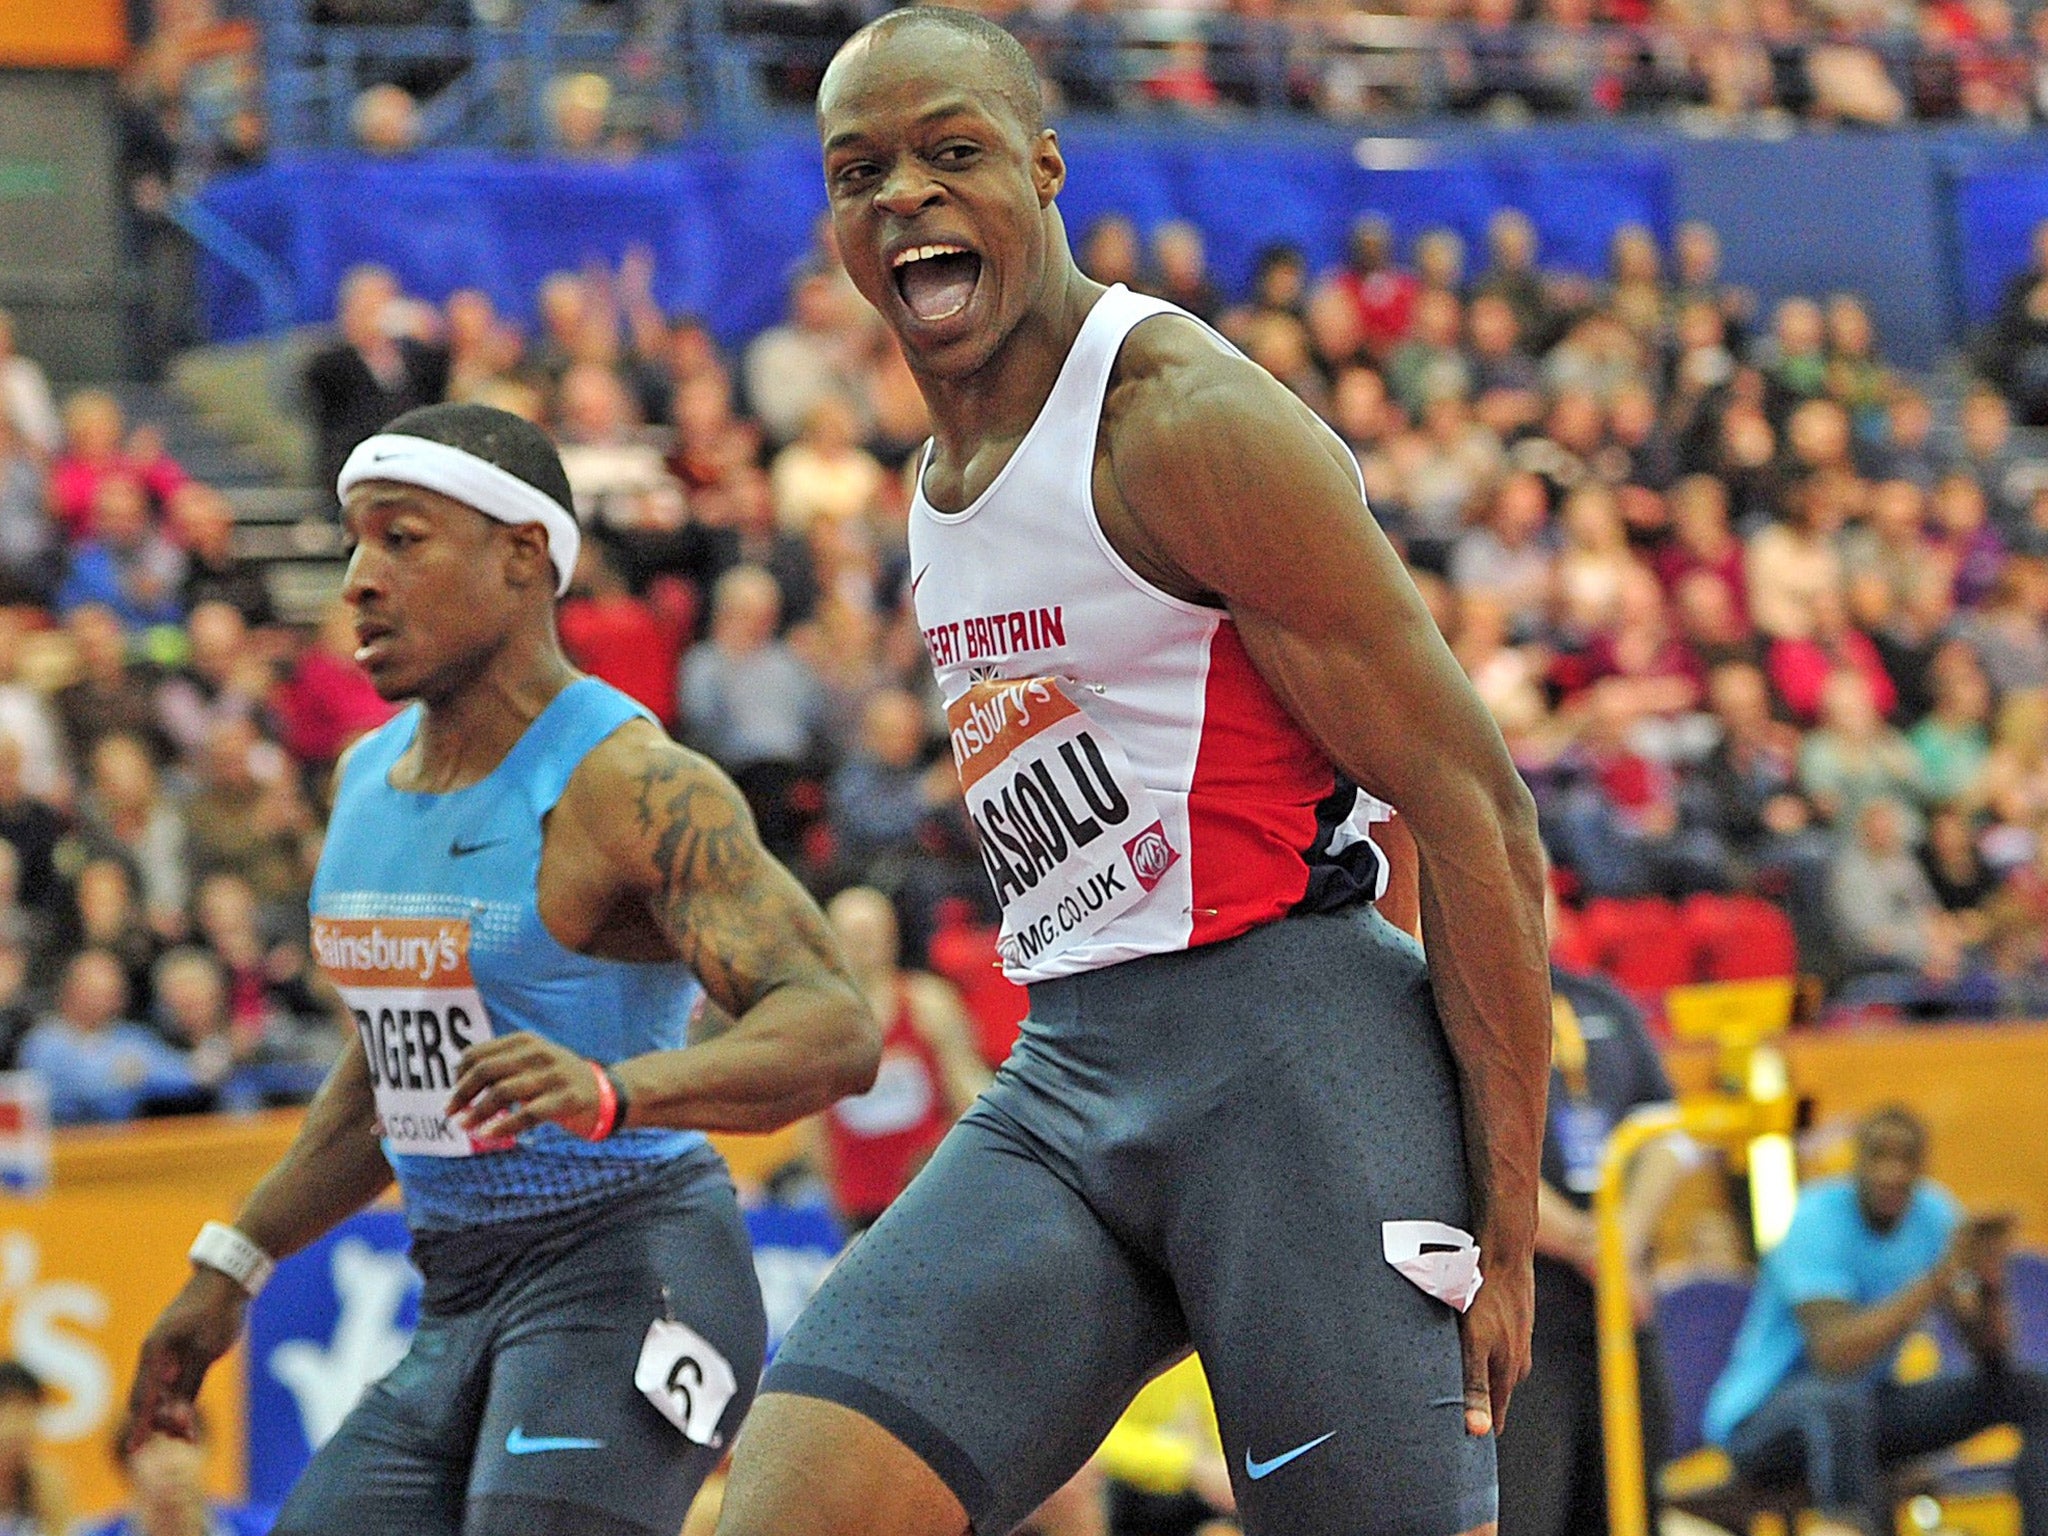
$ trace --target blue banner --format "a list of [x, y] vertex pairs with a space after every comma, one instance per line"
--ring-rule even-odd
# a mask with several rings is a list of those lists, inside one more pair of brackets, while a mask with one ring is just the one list
[[[622, 166], [523, 161], [452, 150], [392, 162], [336, 153], [292, 158], [208, 186], [202, 203], [267, 255], [288, 279], [298, 323], [329, 321], [339, 280], [352, 264], [387, 264], [411, 293], [437, 301], [463, 286], [483, 289], [503, 311], [530, 323], [542, 279], [596, 260], [612, 266], [636, 243], [656, 252], [656, 299], [667, 312], [703, 315], [723, 341], [734, 344], [782, 318], [789, 279], [809, 249], [824, 202], [819, 152], [809, 131], [788, 131], [741, 144], [703, 142]], [[1228, 294], [1241, 293], [1260, 247], [1282, 239], [1300, 244], [1318, 268], [1340, 260], [1349, 223], [1368, 210], [1389, 216], [1405, 249], [1424, 228], [1446, 224], [1464, 235], [1475, 265], [1483, 263], [1484, 225], [1503, 206], [1524, 209], [1538, 224], [1546, 265], [1594, 275], [1605, 271], [1610, 238], [1621, 225], [1641, 222], [1666, 239], [1673, 222], [1671, 180], [1662, 150], [1503, 141], [1485, 146], [1429, 140], [1376, 141], [1331, 135], [1247, 138], [1079, 125], [1063, 138], [1072, 174], [1060, 203], [1074, 241], [1103, 213], [1128, 213], [1144, 230], [1171, 216], [1193, 220], [1208, 239], [1214, 276]], [[256, 335], [263, 321], [252, 284], [209, 258], [201, 276], [207, 331], [217, 341]]]
[[1960, 283], [1965, 312], [1972, 324], [1990, 319], [2008, 282], [2027, 267], [2031, 257], [2033, 230], [2048, 219], [2048, 160], [2035, 159], [2016, 163], [1960, 164], [1952, 170], [1953, 211], [1961, 272]]

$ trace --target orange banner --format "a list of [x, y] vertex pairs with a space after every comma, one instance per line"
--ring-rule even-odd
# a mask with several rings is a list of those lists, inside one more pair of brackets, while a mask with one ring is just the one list
[[126, 61], [128, 50], [124, 0], [0, 0], [0, 67], [33, 68], [115, 68]]

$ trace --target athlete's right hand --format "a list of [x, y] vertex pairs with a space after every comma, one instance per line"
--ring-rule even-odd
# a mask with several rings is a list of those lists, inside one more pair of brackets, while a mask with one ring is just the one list
[[1460, 1318], [1466, 1429], [1474, 1437], [1498, 1432], [1504, 1426], [1510, 1395], [1530, 1370], [1534, 1307], [1533, 1260], [1525, 1257], [1518, 1262], [1499, 1259], [1486, 1264], [1484, 1282], [1468, 1310]]
[[195, 1399], [210, 1366], [234, 1345], [242, 1330], [249, 1298], [240, 1286], [219, 1271], [196, 1265], [191, 1278], [160, 1316], [143, 1344], [121, 1437], [130, 1452], [156, 1433], [190, 1441], [195, 1438]]

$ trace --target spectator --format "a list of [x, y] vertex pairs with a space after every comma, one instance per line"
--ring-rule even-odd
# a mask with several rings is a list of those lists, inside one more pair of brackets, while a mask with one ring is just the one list
[[18, 336], [13, 314], [0, 309], [0, 412], [19, 439], [37, 459], [47, 460], [59, 451], [62, 429], [46, 373], [38, 362], [18, 351]]
[[[2004, 1268], [2009, 1222], [1966, 1216], [1946, 1189], [1925, 1178], [1927, 1132], [1914, 1114], [1896, 1106], [1874, 1111], [1859, 1127], [1853, 1176], [1814, 1182], [1802, 1191], [1786, 1238], [1766, 1256], [1732, 1358], [1709, 1400], [1705, 1424], [1710, 1441], [1726, 1446], [1742, 1475], [1762, 1483], [1802, 1477], [1809, 1497], [1826, 1515], [1867, 1533], [1890, 1531], [1895, 1517], [1884, 1477], [1887, 1464], [1949, 1446], [1996, 1422], [2016, 1423], [2027, 1446], [2015, 1468], [2023, 1523], [2048, 1522], [2048, 1493], [2037, 1445], [2048, 1429], [2048, 1380], [2012, 1363]], [[1976, 1362], [1971, 1373], [1899, 1386], [1886, 1369], [1906, 1335], [1939, 1312], [1960, 1332]]]
[[1543, 399], [1539, 367], [1523, 348], [1518, 315], [1508, 299], [1497, 292], [1479, 295], [1469, 307], [1467, 330], [1477, 419], [1505, 438], [1534, 425], [1543, 415]]
[[1908, 840], [1917, 843], [1923, 826], [1913, 805], [1923, 798], [1919, 759], [1903, 735], [1885, 723], [1865, 677], [1845, 668], [1830, 674], [1822, 691], [1819, 727], [1803, 739], [1799, 762], [1800, 787], [1825, 821], [1845, 836], [1860, 822], [1862, 807], [1872, 799], [1884, 799], [1898, 806]]
[[127, 659], [127, 639], [116, 614], [104, 605], [87, 603], [71, 611], [66, 620], [79, 675], [56, 694], [57, 712], [72, 760], [82, 762], [107, 735], [125, 734], [147, 741], [158, 758], [167, 758], [170, 751], [157, 726], [153, 682], [143, 668]]
[[817, 519], [848, 520], [865, 515], [881, 489], [885, 473], [875, 458], [860, 446], [860, 421], [849, 399], [828, 393], [816, 399], [805, 415], [801, 435], [776, 454], [769, 475], [778, 526], [801, 536]]
[[162, 793], [158, 772], [142, 743], [132, 736], [111, 735], [100, 740], [91, 754], [88, 784], [80, 806], [82, 833], [91, 852], [123, 859], [137, 870], [143, 906], [152, 929], [168, 938], [182, 932], [189, 889], [186, 828], [182, 816]]
[[1907, 810], [1897, 801], [1873, 796], [1863, 801], [1853, 824], [1854, 834], [1837, 852], [1830, 872], [1830, 894], [1839, 951], [1855, 979], [1853, 995], [1865, 1000], [1906, 1004], [1934, 998], [1947, 991], [1958, 977], [1962, 957], [1959, 937], [1909, 846]]
[[382, 158], [396, 158], [410, 154], [419, 146], [420, 124], [417, 105], [410, 93], [396, 84], [382, 83], [363, 90], [355, 99], [350, 112], [351, 126], [357, 145], [368, 154]]
[[783, 621], [791, 625], [808, 621], [819, 603], [819, 578], [809, 542], [778, 527], [768, 474], [753, 464], [736, 465], [720, 489], [723, 494], [705, 507], [705, 570], [696, 578], [701, 589], [711, 590], [724, 574], [742, 565], [753, 565], [769, 572], [780, 595]]
[[1954, 804], [1937, 805], [1928, 818], [1928, 835], [1920, 851], [1922, 866], [1941, 909], [1953, 923], [1959, 941], [1972, 947], [1982, 943], [1988, 935], [1987, 906], [1998, 890], [1998, 881], [1978, 852], [1974, 828], [1967, 813]]
[[1563, 538], [1557, 564], [1558, 622], [1563, 634], [1582, 644], [1618, 620], [1623, 591], [1632, 574], [1644, 569], [1629, 549], [1616, 497], [1604, 487], [1585, 483], [1564, 501], [1560, 522]]
[[1676, 484], [1670, 498], [1672, 536], [1655, 551], [1655, 571], [1661, 582], [1674, 596], [1688, 577], [1700, 571], [1718, 579], [1740, 614], [1745, 575], [1744, 548], [1731, 529], [1726, 487], [1712, 476], [1695, 474]]
[[1991, 752], [1988, 731], [1992, 694], [1985, 672], [1967, 645], [1953, 640], [1937, 651], [1931, 669], [1934, 693], [1933, 708], [1910, 729], [1907, 736], [1919, 760], [1921, 786], [1933, 803], [1976, 803]]
[[448, 387], [448, 357], [443, 349], [399, 332], [405, 322], [397, 279], [385, 268], [364, 264], [350, 269], [340, 281], [336, 312], [337, 341], [314, 354], [306, 365], [304, 378], [317, 440], [314, 469], [316, 487], [330, 494], [345, 460], [354, 447], [404, 411], [442, 400]]
[[239, 613], [247, 626], [260, 627], [274, 623], [277, 615], [261, 568], [234, 552], [235, 516], [225, 496], [214, 487], [191, 480], [171, 497], [166, 518], [167, 533], [186, 555], [185, 575], [178, 598], [188, 614], [209, 602], [225, 603]]
[[119, 960], [105, 950], [85, 949], [75, 956], [66, 968], [55, 1011], [36, 1024], [21, 1043], [20, 1066], [42, 1076], [49, 1091], [53, 1121], [60, 1124], [131, 1119], [152, 1099], [188, 1095], [196, 1082], [187, 1060], [149, 1029], [124, 1017], [129, 992]]
[[1460, 536], [1451, 556], [1449, 575], [1452, 586], [1463, 596], [1484, 591], [1497, 603], [1505, 619], [1509, 635], [1527, 638], [1538, 632], [1553, 592], [1553, 558], [1543, 539], [1548, 513], [1546, 488], [1538, 476], [1519, 471], [1503, 477], [1495, 489], [1483, 524]]
[[829, 813], [844, 868], [857, 881], [900, 890], [907, 862], [946, 833], [935, 824], [945, 819], [955, 824], [950, 834], [957, 840], [965, 831], [959, 824], [959, 791], [949, 754], [934, 761], [927, 758], [924, 709], [909, 692], [886, 687], [872, 694], [864, 704], [858, 746], [833, 774], [829, 791]]
[[827, 1112], [822, 1139], [835, 1208], [852, 1231], [865, 1231], [906, 1187], [957, 1118], [969, 1108], [992, 1077], [974, 1049], [970, 1027], [958, 991], [935, 975], [901, 969], [896, 915], [888, 899], [875, 889], [858, 886], [840, 892], [827, 906], [827, 915], [851, 970], [883, 1030], [882, 1061], [874, 1085], [863, 1094], [842, 1099]]
[[799, 277], [792, 290], [789, 321], [759, 334], [744, 351], [743, 370], [745, 396], [771, 442], [782, 445], [796, 438], [815, 401], [832, 392], [850, 396], [858, 386], [859, 359], [868, 326], [860, 319], [848, 321], [836, 278], [829, 271], [813, 270]]
[[186, 570], [182, 552], [152, 526], [147, 496], [139, 480], [107, 475], [98, 482], [93, 505], [93, 534], [73, 547], [69, 571], [55, 597], [57, 609], [64, 614], [86, 602], [106, 606], [131, 630], [179, 622], [184, 615], [179, 599]]
[[677, 663], [685, 640], [694, 626], [695, 596], [663, 610], [629, 592], [603, 545], [593, 540], [581, 544], [575, 580], [558, 610], [557, 623], [565, 651], [577, 666], [617, 687], [669, 724], [675, 720]]
[[638, 530], [669, 530], [680, 526], [687, 514], [686, 500], [664, 462], [662, 451], [643, 433], [638, 403], [615, 369], [595, 362], [575, 362], [564, 372], [559, 386], [556, 432], [579, 519], [587, 526], [631, 538]]
[[1932, 542], [1952, 573], [1958, 604], [1973, 606], [1983, 600], [1996, 583], [2006, 561], [2005, 544], [1989, 522], [1984, 493], [1975, 479], [1964, 473], [1950, 473], [1937, 482], [1930, 500]]
[[[197, 938], [219, 962], [227, 979], [229, 1011], [237, 1038], [262, 1038], [297, 1058], [320, 1057], [322, 1066], [330, 1063], [335, 1050], [323, 983], [315, 980], [304, 944], [267, 937], [255, 893], [241, 876], [222, 870], [200, 880], [193, 912]], [[274, 914], [274, 925], [297, 924], [300, 912]]]
[[1152, 261], [1154, 277], [1149, 290], [1212, 324], [1217, 320], [1222, 308], [1222, 298], [1208, 275], [1203, 237], [1197, 225], [1185, 219], [1169, 219], [1159, 224], [1152, 233]]
[[1825, 316], [1819, 304], [1808, 298], [1794, 296], [1783, 301], [1775, 312], [1770, 359], [1764, 370], [1768, 387], [1767, 409], [1775, 425], [1784, 425], [1798, 404], [1824, 396], [1828, 380]]
[[2029, 828], [2048, 813], [2048, 692], [2024, 691], [2008, 695], [1999, 706], [1992, 744], [1981, 783], [1982, 798], [1998, 821], [2011, 828]]
[[1470, 393], [1472, 379], [1470, 367], [1461, 349], [1462, 309], [1455, 295], [1434, 290], [1416, 297], [1407, 338], [1391, 352], [1386, 365], [1386, 380], [1393, 395], [1412, 416], [1419, 416], [1432, 400], [1453, 396], [1461, 398]]
[[1924, 491], [1910, 480], [1892, 478], [1873, 487], [1865, 521], [1846, 530], [1838, 541], [1842, 567], [1856, 621], [1868, 629], [1879, 626], [1908, 599], [1913, 587], [1936, 554], [1926, 540]]
[[2008, 401], [1994, 390], [1980, 386], [1972, 389], [1959, 409], [1959, 448], [1949, 467], [1975, 480], [1989, 509], [1993, 525], [2002, 540], [2009, 541], [2026, 519], [2028, 502], [2036, 477], [2031, 466], [2021, 459], [2012, 440], [2012, 413]]
[[1841, 594], [1835, 589], [1824, 586], [1816, 592], [1810, 605], [1811, 627], [1803, 636], [1781, 636], [1772, 642], [1768, 654], [1768, 668], [1774, 692], [1794, 721], [1811, 726], [1821, 715], [1826, 687], [1834, 676], [1846, 672], [1859, 676], [1880, 717], [1893, 714], [1899, 695], [1876, 646], [1850, 623]]
[[1723, 887], [1727, 874], [1721, 848], [1711, 834], [1682, 822], [1677, 782], [1670, 768], [1635, 749], [1627, 736], [1634, 717], [1624, 690], [1611, 681], [1588, 690], [1579, 737], [1561, 763], [1571, 783], [1557, 802], [1545, 834], [1558, 859], [1575, 873], [1588, 896], [1634, 897], [1651, 894], [1680, 895]]
[[1382, 215], [1370, 214], [1354, 221], [1349, 234], [1346, 266], [1327, 279], [1328, 288], [1349, 303], [1356, 332], [1369, 358], [1377, 363], [1387, 360], [1408, 336], [1421, 285], [1395, 264], [1392, 226]]
[[[31, 985], [31, 960], [27, 946], [12, 925], [0, 918], [0, 1070], [15, 1070], [19, 1048], [36, 1019], [37, 1010]], [[0, 1521], [4, 1521], [4, 1512], [0, 1512]]]
[[135, 893], [135, 879], [127, 863], [110, 855], [93, 855], [89, 852], [72, 881], [72, 904], [76, 914], [78, 947], [96, 948], [114, 955], [123, 968], [131, 999], [137, 1003], [137, 1013], [147, 1013], [155, 961], [163, 946], [145, 919]]
[[59, 720], [43, 690], [24, 680], [28, 624], [21, 610], [0, 606], [0, 737], [11, 739], [21, 751], [20, 780], [22, 792], [61, 808], [69, 806], [71, 790], [70, 765]]
[[371, 682], [353, 660], [357, 646], [352, 610], [338, 600], [327, 608], [310, 642], [302, 650], [288, 677], [272, 693], [270, 704], [277, 717], [284, 744], [294, 759], [317, 775], [324, 775], [353, 740], [391, 718], [396, 709], [378, 696]]
[[0, 734], [0, 837], [12, 850], [18, 864], [18, 895], [27, 906], [41, 914], [54, 914], [61, 904], [62, 888], [56, 865], [56, 853], [65, 829], [65, 820], [50, 804], [27, 793], [23, 778], [24, 755], [16, 739]]
[[159, 726], [187, 763], [198, 760], [218, 731], [231, 724], [250, 721], [259, 715], [272, 685], [271, 669], [252, 642], [240, 611], [224, 603], [208, 602], [192, 613], [186, 625], [187, 661], [158, 686], [156, 698]]
[[139, 482], [157, 507], [165, 506], [185, 478], [182, 470], [164, 453], [160, 438], [142, 429], [128, 435], [122, 408], [114, 396], [99, 390], [80, 390], [66, 401], [64, 413], [65, 449], [51, 467], [49, 504], [73, 543], [94, 535], [96, 508], [102, 482], [110, 478]]
[[1537, 353], [1545, 352], [1557, 340], [1556, 319], [1547, 286], [1537, 266], [1538, 239], [1534, 224], [1519, 210], [1505, 209], [1492, 216], [1486, 233], [1490, 264], [1474, 286], [1473, 298], [1492, 293], [1506, 300], [1514, 310], [1527, 346]]
[[4, 414], [0, 412], [0, 603], [47, 604], [63, 572], [59, 532], [48, 511], [42, 467]]
[[680, 710], [688, 738], [727, 769], [749, 800], [766, 845], [786, 861], [795, 852], [798, 825], [789, 795], [801, 771], [814, 755], [823, 721], [823, 703], [815, 677], [778, 637], [781, 601], [773, 576], [756, 566], [738, 566], [721, 577], [714, 590], [710, 634], [684, 658], [680, 681]]
[[126, 1510], [82, 1531], [79, 1536], [262, 1536], [272, 1528], [271, 1514], [256, 1508], [223, 1508], [211, 1502], [206, 1493], [207, 1429], [203, 1416], [195, 1416], [193, 1438], [186, 1441], [158, 1433], [132, 1449], [123, 1437], [115, 1442], [115, 1454], [130, 1493]]
[[1787, 522], [1768, 525], [1749, 537], [1745, 559], [1746, 585], [1752, 617], [1758, 630], [1771, 639], [1804, 639], [1814, 632], [1816, 607], [1823, 593], [1839, 593], [1842, 588], [1842, 564], [1833, 542], [1840, 525], [1839, 504], [1826, 482], [1815, 478], [1798, 487], [1789, 499]]
[[49, 1395], [41, 1379], [22, 1363], [9, 1359], [0, 1361], [0, 1527], [13, 1536], [62, 1536], [69, 1529], [67, 1492], [61, 1474], [41, 1442], [40, 1420]]
[[261, 737], [252, 721], [242, 718], [223, 720], [208, 737], [199, 758], [200, 772], [197, 787], [184, 806], [191, 876], [198, 879], [223, 870], [243, 877], [263, 905], [294, 909], [308, 894], [316, 827], [292, 769], [279, 748]]
[[158, 959], [153, 974], [156, 1022], [161, 1032], [185, 1053], [196, 1085], [214, 1095], [217, 1109], [240, 1110], [258, 1107], [261, 1096], [241, 1069], [261, 1039], [237, 1032], [228, 1010], [225, 980], [219, 963], [209, 951], [190, 946], [169, 950]]
[[587, 71], [556, 77], [547, 90], [547, 108], [553, 135], [555, 153], [571, 160], [598, 158], [607, 151], [606, 131], [613, 95], [610, 82], [602, 75]]
[[[1518, 1390], [1522, 1414], [1510, 1420], [1499, 1441], [1500, 1536], [1576, 1536], [1608, 1528], [1594, 1286], [1598, 1273], [1598, 1231], [1590, 1210], [1608, 1140], [1624, 1115], [1641, 1108], [1674, 1103], [1675, 1096], [1637, 1008], [1607, 982], [1554, 964], [1552, 1065], [1541, 1173], [1536, 1248], [1537, 1317], [1530, 1374]], [[1648, 1261], [1658, 1222], [1686, 1167], [1681, 1138], [1665, 1137], [1640, 1151], [1630, 1166], [1620, 1215], [1636, 1318], [1647, 1319], [1652, 1295]], [[1653, 1530], [1657, 1523], [1656, 1469], [1663, 1465], [1671, 1411], [1655, 1326], [1643, 1321], [1637, 1331], [1648, 1509]]]
[[1136, 225], [1128, 216], [1112, 212], [1096, 220], [1083, 235], [1078, 261], [1083, 270], [1096, 281], [1106, 285], [1142, 286], [1142, 246]]
[[1874, 472], [1879, 478], [1907, 480], [1924, 490], [1931, 489], [1940, 467], [1932, 445], [1934, 418], [1931, 405], [1921, 392], [1904, 386], [1895, 389], [1886, 412], [1884, 434], [1868, 449]]
[[1995, 692], [2001, 696], [2048, 687], [2048, 634], [2044, 634], [2044, 622], [2048, 622], [2048, 565], [2034, 558], [2012, 558], [1999, 570], [1981, 606], [1961, 619], [1956, 628], [1957, 636], [1975, 652]]

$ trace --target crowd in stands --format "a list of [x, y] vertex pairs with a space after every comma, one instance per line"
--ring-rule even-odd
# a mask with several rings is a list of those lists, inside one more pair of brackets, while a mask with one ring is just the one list
[[[1623, 229], [1601, 282], [1546, 270], [1530, 220], [1505, 211], [1474, 252], [1446, 229], [1423, 232], [1403, 254], [1385, 221], [1361, 218], [1342, 267], [1318, 274], [1288, 247], [1266, 252], [1246, 293], [1223, 295], [1192, 225], [1104, 221], [1082, 243], [1088, 271], [1167, 295], [1208, 319], [1320, 413], [1356, 456], [1370, 500], [1536, 791], [1559, 882], [1573, 903], [1758, 893], [1789, 912], [1802, 966], [1851, 1005], [1942, 1015], [2040, 1014], [2048, 998], [2048, 464], [2030, 458], [2006, 394], [1979, 381], [1948, 411], [1890, 366], [1856, 298], [1790, 299], [1768, 314], [1721, 280], [1715, 232], [1686, 225], [1666, 252], [1645, 230]], [[543, 420], [559, 440], [588, 539], [560, 624], [575, 659], [625, 689], [734, 774], [773, 848], [821, 894], [870, 885], [896, 901], [909, 963], [991, 916], [904, 581], [910, 475], [927, 425], [908, 367], [839, 268], [823, 229], [780, 323], [728, 357], [700, 322], [659, 313], [648, 257], [548, 279], [529, 335], [473, 290], [430, 304], [368, 267], [342, 285], [333, 340], [306, 367], [323, 480], [358, 438], [408, 406], [440, 398], [486, 401]], [[346, 610], [307, 632], [278, 624], [260, 574], [236, 557], [232, 513], [109, 394], [83, 389], [57, 405], [33, 360], [0, 354], [0, 1007], [0, 1059], [41, 1071], [64, 1120], [301, 1094], [342, 1037], [304, 949], [304, 906], [330, 768], [347, 741], [389, 715], [354, 665]]]
[[[1772, 130], [1799, 123], [1881, 126], [1914, 119], [2022, 127], [2048, 116], [2048, 13], [2006, 0], [1390, 0], [1335, 6], [1293, 0], [981, 0], [976, 7], [1018, 33], [1039, 60], [1056, 108], [1073, 111], [1223, 115], [1260, 110], [1348, 120], [1389, 113], [1486, 114], [1503, 120], [1653, 114], [1720, 131]], [[123, 167], [135, 216], [136, 258], [150, 277], [175, 285], [181, 264], [175, 236], [161, 219], [167, 195], [200, 179], [260, 163], [272, 149], [263, 105], [261, 9], [253, 0], [158, 0], [134, 10], [142, 43], [122, 83]], [[508, 113], [517, 146], [582, 159], [630, 156], [698, 130], [704, 105], [674, 91], [681, 76], [673, 0], [591, 5], [587, 17], [618, 30], [617, 56], [540, 81], [538, 114]], [[871, 0], [738, 0], [720, 9], [728, 36], [753, 60], [764, 96], [805, 107], [834, 45], [884, 7]], [[470, 63], [412, 51], [350, 70], [358, 93], [346, 114], [313, 113], [309, 124], [346, 120], [351, 143], [375, 155], [411, 154], [427, 134], [420, 107]], [[516, 19], [522, 7], [496, 0], [336, 0], [309, 8], [314, 23], [423, 22], [453, 32]]]

